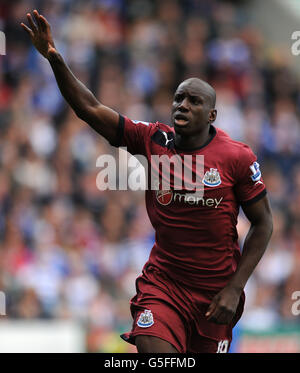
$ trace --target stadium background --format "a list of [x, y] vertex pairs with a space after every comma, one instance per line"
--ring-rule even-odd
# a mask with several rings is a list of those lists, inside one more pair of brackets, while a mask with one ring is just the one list
[[[0, 289], [6, 296], [6, 316], [0, 316], [1, 351], [12, 350], [115, 352], [130, 352], [135, 350], [119, 338], [119, 334], [130, 328], [129, 298], [134, 294], [134, 282], [149, 254], [154, 237], [145, 209], [143, 192], [119, 191], [99, 191], [96, 186], [97, 169], [96, 160], [100, 154], [116, 154], [116, 150], [76, 117], [62, 99], [49, 65], [33, 48], [29, 39], [19, 25], [26, 17], [27, 12], [37, 8], [51, 23], [56, 45], [77, 77], [87, 84], [102, 102], [133, 119], [170, 123], [170, 107], [174, 90], [180, 81], [193, 75], [208, 80], [217, 90], [218, 125], [234, 138], [250, 145], [257, 154], [272, 205], [275, 225], [273, 235], [268, 249], [246, 288], [247, 300], [244, 316], [234, 331], [235, 339], [231, 350], [246, 352], [300, 352], [300, 317], [292, 314], [292, 292], [300, 290], [300, 133], [299, 110], [300, 98], [299, 73], [295, 67], [299, 61], [290, 51], [291, 40], [288, 34], [284, 43], [274, 40], [254, 23], [247, 1], [175, 0], [154, 1], [146, 0], [92, 0], [10, 1], [0, 0], [0, 29], [5, 33], [7, 54], [0, 58]], [[242, 214], [239, 220], [241, 244], [248, 228], [248, 224]], [[44, 342], [47, 332], [53, 336], [52, 342]], [[267, 27], [272, 13], [270, 8], [266, 18]]]

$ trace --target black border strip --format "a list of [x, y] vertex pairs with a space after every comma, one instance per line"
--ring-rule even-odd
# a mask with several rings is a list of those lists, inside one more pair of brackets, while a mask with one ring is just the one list
[[258, 201], [264, 197], [267, 193], [267, 191], [265, 188], [264, 190], [253, 198], [249, 200], [242, 202], [240, 202], [241, 206], [248, 206]]
[[109, 143], [113, 146], [118, 147], [121, 145], [124, 134], [125, 123], [125, 119], [120, 113], [119, 116], [119, 121], [116, 136], [116, 140]]
[[[147, 371], [153, 368], [175, 368], [183, 370], [190, 369], [200, 370], [203, 366], [204, 361], [221, 370], [225, 367], [232, 371], [233, 364], [239, 364], [246, 363], [253, 371], [257, 371], [257, 366], [266, 366], [265, 371], [272, 370], [272, 363], [273, 364], [285, 371], [288, 361], [299, 365], [300, 359], [300, 353], [229, 353], [225, 354], [209, 353], [187, 354], [155, 353], [26, 353], [1, 353], [1, 362], [9, 364], [10, 367], [17, 367], [22, 370], [25, 364], [30, 365], [31, 372], [40, 372], [40, 364], [46, 364], [50, 368], [54, 370], [66, 363], [66, 371], [72, 367], [86, 371], [90, 364], [95, 364], [95, 368], [105, 372], [108, 367], [107, 373], [118, 368], [118, 371]], [[135, 361], [136, 369], [133, 369], [132, 361]]]

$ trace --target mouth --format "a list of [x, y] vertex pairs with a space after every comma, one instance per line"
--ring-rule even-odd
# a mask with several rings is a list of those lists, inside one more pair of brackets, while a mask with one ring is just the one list
[[181, 126], [179, 127], [185, 126], [187, 125], [189, 121], [188, 117], [183, 114], [179, 113], [174, 115], [174, 124], [177, 126]]

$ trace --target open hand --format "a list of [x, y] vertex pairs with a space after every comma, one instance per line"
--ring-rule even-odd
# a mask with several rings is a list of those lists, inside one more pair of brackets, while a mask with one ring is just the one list
[[37, 10], [33, 10], [33, 14], [36, 22], [34, 22], [30, 13], [27, 13], [27, 17], [30, 28], [23, 23], [21, 23], [22, 28], [28, 33], [35, 47], [45, 58], [49, 58], [52, 53], [56, 53], [56, 51], [52, 36], [50, 25], [46, 19], [46, 18], [39, 14]]

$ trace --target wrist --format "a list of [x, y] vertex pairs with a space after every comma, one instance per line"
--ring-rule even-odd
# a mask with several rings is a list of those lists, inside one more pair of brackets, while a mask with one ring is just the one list
[[237, 284], [233, 282], [229, 282], [226, 287], [232, 290], [238, 294], [242, 294], [243, 290], [244, 290], [244, 286], [240, 285], [242, 284]]
[[55, 62], [59, 61], [61, 56], [60, 55], [58, 51], [54, 48], [51, 48], [48, 52], [47, 57], [46, 57], [49, 62], [52, 63], [50, 62]]

